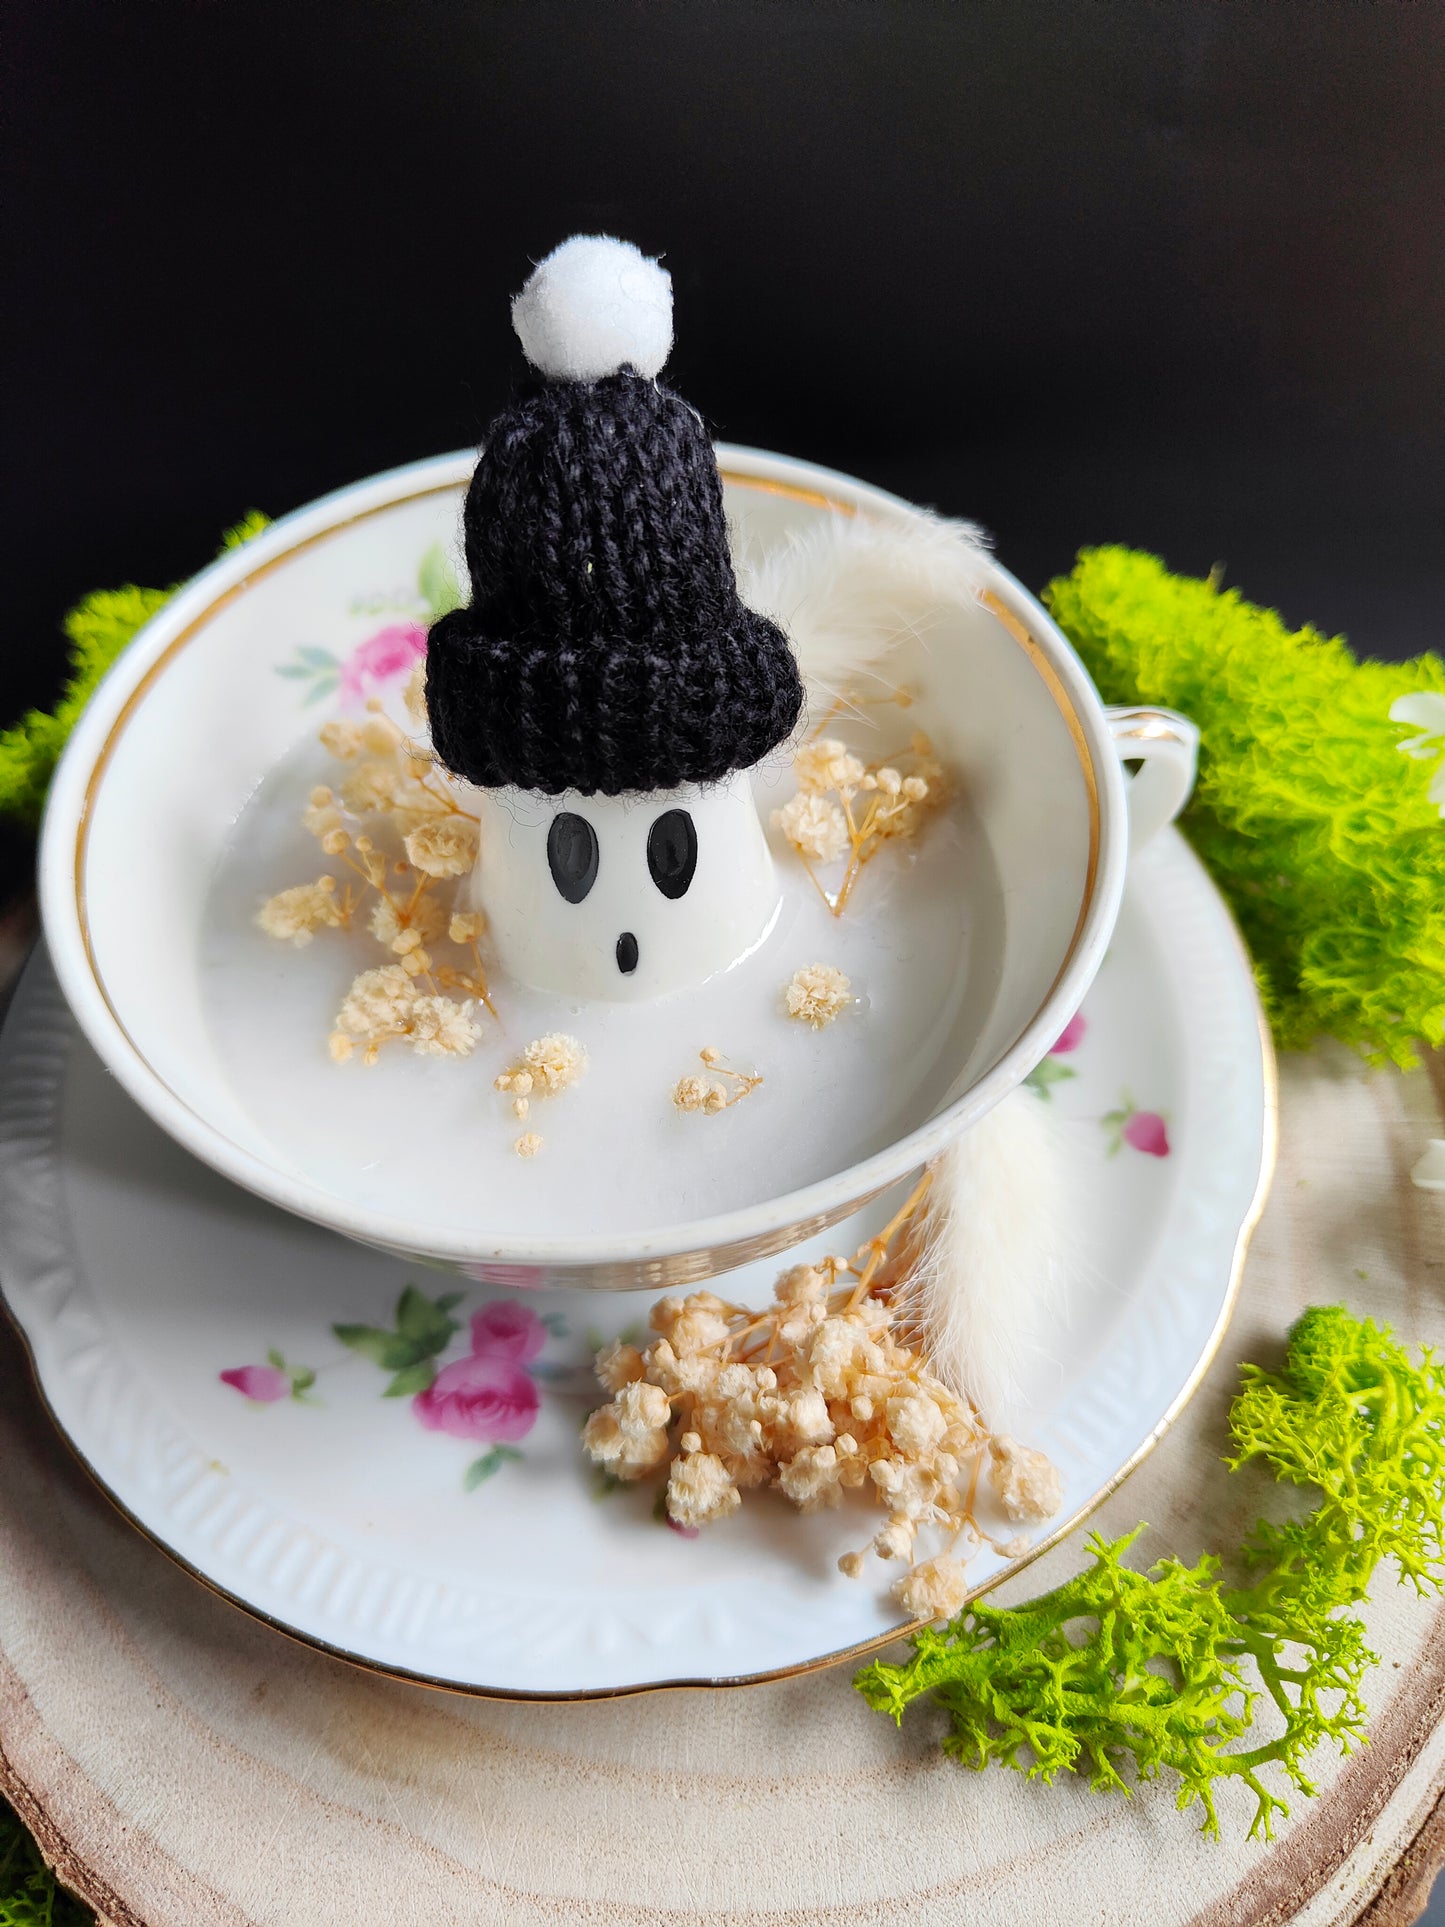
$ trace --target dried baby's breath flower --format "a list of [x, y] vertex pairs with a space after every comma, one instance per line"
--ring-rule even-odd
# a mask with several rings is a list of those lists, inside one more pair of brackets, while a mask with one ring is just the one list
[[520, 1120], [528, 1117], [530, 1106], [530, 1099], [525, 1096], [518, 1096], [513, 1099], [512, 1108], [514, 1116]]
[[812, 792], [799, 791], [789, 802], [772, 813], [772, 821], [804, 858], [829, 864], [842, 857], [849, 847], [850, 840], [847, 820], [841, 807]]
[[606, 1390], [615, 1394], [628, 1384], [645, 1376], [642, 1353], [633, 1345], [617, 1340], [605, 1347], [598, 1353], [595, 1363], [597, 1377]]
[[543, 1140], [536, 1132], [525, 1132], [515, 1140], [513, 1148], [517, 1156], [523, 1159], [530, 1159], [542, 1148]]
[[353, 760], [361, 754], [363, 746], [362, 731], [355, 723], [337, 719], [326, 723], [319, 733], [321, 745], [337, 760], [348, 761]]
[[721, 1087], [702, 1077], [693, 1075], [679, 1080], [673, 1091], [673, 1102], [678, 1109], [686, 1111], [705, 1109], [710, 1094], [715, 1091], [726, 1097]]
[[411, 1007], [408, 1035], [413, 1051], [422, 1056], [466, 1056], [475, 1046], [481, 1033], [467, 1006], [440, 995], [417, 997]]
[[727, 1515], [741, 1504], [741, 1495], [720, 1457], [709, 1452], [696, 1452], [673, 1462], [666, 1491], [666, 1507], [669, 1517], [677, 1524], [687, 1528], [697, 1527]]
[[[320, 731], [322, 745], [350, 767], [339, 796], [323, 784], [311, 790], [302, 823], [356, 880], [328, 906], [316, 892], [336, 893], [334, 878], [279, 894], [263, 911], [259, 921], [270, 933], [304, 943], [316, 927], [351, 927], [355, 909], [364, 906], [366, 930], [399, 961], [395, 967], [410, 983], [404, 994], [393, 976], [397, 1004], [405, 994], [409, 1008], [388, 1010], [384, 1023], [375, 1007], [376, 987], [363, 972], [329, 1046], [339, 1062], [348, 1057], [338, 1040], [349, 1036], [364, 1042], [363, 1062], [373, 1063], [383, 1042], [407, 1036], [422, 1054], [463, 1055], [469, 1050], [473, 999], [493, 1010], [477, 939], [485, 923], [478, 912], [455, 912], [438, 880], [469, 868], [476, 849], [477, 825], [457, 804], [425, 748], [407, 740], [374, 699], [363, 722], [333, 720]], [[415, 839], [424, 858], [429, 851], [436, 862], [406, 861], [377, 841], [382, 826], [355, 821], [380, 817], [395, 836]], [[446, 936], [471, 951], [468, 962], [437, 961], [430, 949]]]
[[820, 1268], [805, 1264], [793, 1267], [779, 1278], [775, 1287], [775, 1296], [781, 1305], [820, 1305], [826, 1299], [830, 1284], [829, 1276]]
[[531, 1096], [548, 1097], [557, 1095], [579, 1082], [587, 1067], [586, 1053], [578, 1040], [564, 1033], [550, 1033], [526, 1045], [519, 1060], [499, 1073], [493, 1081], [496, 1091], [513, 1094], [514, 1104]]
[[847, 1311], [823, 1320], [808, 1342], [803, 1369], [808, 1381], [828, 1398], [841, 1398], [851, 1391], [852, 1381], [859, 1373], [878, 1373], [884, 1362], [883, 1354], [857, 1318]]
[[603, 1466], [619, 1480], [638, 1479], [658, 1466], [668, 1455], [668, 1435], [664, 1425], [648, 1430], [626, 1429], [620, 1419], [617, 1406], [613, 1404], [600, 1408], [589, 1417], [582, 1434], [584, 1447], [595, 1462]]
[[428, 715], [426, 705], [426, 666], [424, 660], [416, 663], [409, 675], [403, 690], [403, 702], [409, 718], [418, 729], [425, 729], [428, 725]]
[[699, 1052], [700, 1061], [714, 1074], [705, 1077], [694, 1074], [682, 1077], [673, 1088], [671, 1095], [674, 1106], [680, 1111], [716, 1114], [743, 1100], [763, 1083], [761, 1075], [741, 1072], [728, 1066], [716, 1046], [708, 1046]]
[[361, 727], [361, 737], [365, 749], [375, 756], [386, 756], [394, 753], [402, 742], [402, 733], [398, 727], [382, 714], [372, 712]]
[[961, 1611], [968, 1597], [969, 1585], [964, 1567], [951, 1557], [939, 1556], [915, 1566], [893, 1586], [893, 1597], [917, 1619], [952, 1619]]
[[803, 744], [794, 756], [794, 774], [801, 790], [820, 794], [835, 789], [842, 796], [851, 797], [863, 780], [866, 765], [841, 741], [831, 738], [818, 738]]
[[417, 994], [416, 975], [406, 967], [418, 953], [412, 952], [400, 963], [363, 972], [355, 979], [339, 1011], [330, 1044], [332, 1057], [342, 1062], [351, 1056], [350, 1039], [367, 1045], [366, 1062], [375, 1062], [375, 1048], [392, 1039], [406, 1038], [419, 1056], [466, 1056], [475, 1046], [481, 1034], [470, 1006], [435, 993]]
[[[913, 735], [906, 755], [914, 767], [899, 768], [900, 757], [867, 765], [838, 739], [818, 736], [796, 751], [793, 764], [799, 791], [772, 817], [802, 859], [814, 883], [834, 914], [841, 914], [862, 868], [885, 842], [915, 834], [927, 809], [936, 806], [944, 795], [943, 772], [922, 732]], [[846, 854], [849, 860], [840, 885], [830, 892], [815, 874], [814, 864], [832, 864]], [[887, 700], [908, 701], [907, 692], [901, 690]]]
[[620, 1428], [625, 1436], [640, 1437], [659, 1428], [665, 1428], [670, 1418], [670, 1403], [665, 1392], [640, 1376], [626, 1381], [614, 1402]]
[[417, 895], [409, 904], [387, 897], [378, 897], [368, 921], [370, 933], [399, 956], [438, 940], [447, 924], [446, 911], [432, 896], [426, 893]]
[[544, 1096], [555, 1095], [577, 1083], [587, 1068], [586, 1052], [576, 1038], [562, 1033], [550, 1033], [528, 1044], [523, 1053], [523, 1065], [531, 1074], [535, 1093]]
[[399, 773], [391, 764], [377, 760], [371, 760], [360, 764], [342, 786], [341, 797], [346, 808], [352, 815], [361, 816], [386, 811], [395, 803], [401, 781]]
[[917, 1530], [916, 1522], [905, 1513], [894, 1513], [874, 1537], [872, 1544], [873, 1550], [880, 1559], [910, 1559]]
[[314, 883], [295, 886], [280, 892], [265, 903], [257, 917], [260, 928], [270, 936], [304, 947], [320, 929], [345, 927], [349, 919], [349, 904], [345, 897], [337, 898], [335, 878], [323, 877]]
[[312, 792], [308, 808], [303, 812], [302, 823], [307, 832], [320, 840], [343, 826], [343, 816], [328, 788], [319, 787]]
[[803, 1512], [812, 1512], [837, 1504], [841, 1497], [840, 1465], [835, 1448], [831, 1443], [819, 1446], [806, 1447], [780, 1468], [778, 1482], [785, 1495]]
[[1036, 1521], [1052, 1516], [1060, 1509], [1063, 1497], [1062, 1482], [1058, 1470], [1042, 1452], [1021, 1445], [1008, 1436], [998, 1436], [991, 1443], [988, 1477], [990, 1485], [1010, 1520], [1017, 1522]]
[[329, 1053], [334, 1062], [344, 1062], [350, 1059], [354, 1051], [354, 1040], [341, 1031], [334, 1031], [328, 1039]]
[[945, 1415], [933, 1399], [918, 1393], [910, 1393], [904, 1397], [889, 1399], [885, 1407], [888, 1430], [895, 1445], [910, 1455], [922, 1455], [939, 1444], [948, 1428]]
[[[672, 1522], [692, 1529], [734, 1511], [747, 1490], [772, 1486], [801, 1511], [818, 1511], [852, 1499], [881, 1507], [886, 1516], [869, 1541], [872, 1554], [895, 1565], [922, 1558], [893, 1591], [917, 1617], [951, 1616], [968, 1592], [963, 1566], [987, 1539], [973, 1515], [974, 1498], [986, 1471], [994, 1482], [1007, 1473], [1040, 1504], [1049, 1497], [1049, 1461], [1008, 1440], [993, 1442], [971, 1407], [935, 1378], [909, 1338], [906, 1285], [918, 1253], [913, 1221], [930, 1181], [925, 1177], [886, 1228], [849, 1260], [794, 1266], [777, 1279], [774, 1304], [760, 1312], [737, 1306], [706, 1290], [660, 1299], [651, 1310], [652, 1342], [645, 1348], [617, 1343], [600, 1354], [596, 1369], [610, 1400], [587, 1421], [584, 1448], [618, 1477], [634, 1478], [667, 1463], [666, 1511]], [[861, 1550], [842, 1555], [840, 1571], [858, 1577], [867, 1555]], [[949, 1549], [942, 1556], [922, 1557], [940, 1533]]]
[[852, 1002], [850, 978], [835, 966], [818, 963], [798, 968], [785, 988], [784, 997], [786, 1011], [789, 1016], [816, 1029], [823, 1029], [834, 1021]]
[[657, 1301], [650, 1314], [651, 1327], [668, 1341], [673, 1352], [680, 1357], [716, 1348], [726, 1341], [730, 1330], [723, 1301], [710, 1292], [703, 1291], [691, 1294], [682, 1300], [670, 1296]]
[[431, 819], [418, 825], [404, 839], [408, 858], [417, 869], [437, 878], [463, 875], [475, 866], [478, 848], [477, 826], [469, 819], [457, 816]]
[[387, 965], [360, 973], [354, 980], [337, 1014], [336, 1030], [373, 1045], [405, 1033], [415, 994], [411, 980], [399, 965]]

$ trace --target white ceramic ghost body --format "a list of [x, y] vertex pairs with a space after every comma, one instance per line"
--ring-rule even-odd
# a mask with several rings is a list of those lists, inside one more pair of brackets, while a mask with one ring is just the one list
[[616, 797], [565, 792], [554, 796], [508, 788], [472, 792], [481, 825], [481, 851], [471, 884], [473, 903], [485, 913], [497, 963], [512, 978], [534, 988], [581, 999], [645, 1001], [696, 985], [747, 956], [770, 930], [780, 905], [779, 885], [746, 770], [714, 785]]

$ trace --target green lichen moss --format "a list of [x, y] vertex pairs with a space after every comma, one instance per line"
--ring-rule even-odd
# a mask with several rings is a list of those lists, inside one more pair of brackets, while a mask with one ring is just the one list
[[1212, 581], [1173, 575], [1153, 556], [1117, 546], [1082, 551], [1073, 572], [1052, 582], [1043, 598], [1082, 657], [1106, 702], [1160, 704], [1186, 712], [1203, 731], [1199, 784], [1183, 826], [1233, 908], [1252, 952], [1276, 1039], [1285, 1048], [1305, 1048], [1321, 1033], [1339, 1038], [1373, 1061], [1414, 1062], [1418, 1040], [1436, 1046], [1445, 1036], [1445, 823], [1426, 793], [1434, 765], [1402, 755], [1397, 745], [1411, 732], [1388, 719], [1395, 698], [1419, 690], [1445, 692], [1445, 662], [1432, 653], [1400, 665], [1356, 660], [1343, 642], [1307, 628], [1291, 632], [1278, 616]]
[[[977, 1603], [949, 1624], [914, 1636], [912, 1657], [902, 1664], [874, 1663], [854, 1680], [869, 1705], [899, 1721], [910, 1703], [927, 1694], [948, 1714], [944, 1751], [975, 1770], [996, 1762], [1049, 1783], [1063, 1769], [1087, 1774], [1095, 1790], [1130, 1793], [1130, 1781], [1173, 1775], [1180, 1809], [1200, 1803], [1205, 1833], [1218, 1838], [1217, 1785], [1235, 1778], [1256, 1801], [1250, 1834], [1271, 1835], [1275, 1818], [1289, 1812], [1271, 1777], [1309, 1796], [1308, 1757], [1326, 1739], [1347, 1753], [1364, 1740], [1363, 1676], [1375, 1661], [1357, 1612], [1381, 1560], [1421, 1593], [1441, 1589], [1445, 1498], [1445, 1376], [1430, 1352], [1414, 1362], [1388, 1331], [1332, 1306], [1309, 1310], [1293, 1329], [1282, 1373], [1247, 1366], [1231, 1415], [1231, 1471], [1258, 1460], [1282, 1482], [1315, 1490], [1315, 1508], [1282, 1524], [1260, 1521], [1230, 1562], [1243, 1583], [1225, 1585], [1221, 1559], [1207, 1555], [1191, 1568], [1167, 1558], [1142, 1573], [1121, 1563], [1142, 1528], [1112, 1543], [1091, 1537], [1092, 1565], [1052, 1592], [1012, 1609]], [[1256, 1708], [1264, 1710], [1267, 1736], [1255, 1729]]]
[[[19, 723], [0, 733], [0, 811], [33, 826], [39, 822], [53, 771], [70, 733], [101, 679], [142, 626], [163, 607], [176, 590], [131, 586], [93, 592], [65, 617], [62, 627], [70, 643], [68, 679], [54, 711], [31, 710]], [[222, 552], [240, 546], [268, 525], [268, 518], [254, 510], [223, 537]]]

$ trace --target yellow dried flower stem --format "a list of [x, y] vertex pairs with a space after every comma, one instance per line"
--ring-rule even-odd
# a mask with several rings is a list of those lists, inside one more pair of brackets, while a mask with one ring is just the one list
[[861, 710], [867, 708], [895, 706], [905, 709], [912, 707], [915, 698], [906, 686], [897, 685], [878, 695], [864, 695], [855, 688], [850, 688], [837, 695], [809, 733], [808, 741], [818, 740], [831, 721], [845, 711], [855, 715]]
[[[415, 874], [416, 880], [409, 898], [403, 901], [386, 886], [387, 862], [376, 851], [370, 837], [357, 837], [354, 846], [362, 860], [357, 862], [349, 853], [341, 852], [341, 860], [391, 907], [398, 923], [404, 931], [411, 925], [423, 900], [439, 880], [407, 864], [399, 862], [395, 867], [399, 875]], [[478, 997], [495, 1018], [497, 1013], [490, 995], [478, 945], [474, 940], [468, 945], [472, 954], [474, 969], [470, 977], [445, 965], [433, 973], [429, 961], [425, 979], [434, 993], [443, 987], [456, 987]], [[353, 906], [348, 889], [346, 915], [349, 920]]]
[[[318, 885], [280, 894], [261, 911], [262, 928], [304, 943], [316, 928], [349, 927], [359, 907], [369, 905], [368, 929], [409, 979], [416, 1025], [398, 1024], [388, 1035], [354, 1039], [343, 1048], [344, 1031], [332, 1038], [332, 1054], [339, 1063], [358, 1051], [363, 1063], [373, 1064], [383, 1043], [400, 1037], [422, 1054], [465, 1055], [474, 1039], [469, 1017], [451, 1017], [441, 987], [458, 989], [497, 1016], [477, 940], [485, 921], [476, 912], [453, 912], [441, 886], [451, 878], [382, 848], [360, 823], [377, 818], [405, 840], [425, 824], [440, 855], [475, 853], [477, 820], [436, 784], [435, 760], [384, 715], [384, 705], [372, 698], [364, 722], [332, 720], [320, 732], [321, 745], [336, 761], [353, 766], [340, 797], [326, 784], [311, 789], [302, 823], [356, 880], [322, 909], [307, 901]], [[436, 962], [433, 947], [445, 937], [471, 953], [469, 969]], [[447, 818], [457, 819], [455, 829], [444, 828]], [[343, 809], [355, 828], [344, 827]], [[474, 826], [470, 838], [460, 825]]]
[[932, 1182], [932, 1170], [925, 1170], [900, 1209], [883, 1229], [862, 1248], [869, 1254], [846, 1303], [846, 1309], [854, 1310], [870, 1292], [877, 1272], [887, 1256], [894, 1241], [919, 1210]]
[[479, 823], [480, 818], [466, 811], [444, 790], [435, 789], [430, 773], [418, 775], [415, 779], [418, 787], [425, 791], [437, 804], [440, 812], [460, 816], [473, 823]]
[[495, 1018], [498, 1014], [490, 995], [485, 969], [477, 942], [473, 938], [465, 947], [471, 950], [472, 964], [470, 974], [460, 971], [449, 965], [442, 965], [437, 972], [438, 981], [444, 986], [459, 988], [478, 998]]
[[[815, 888], [834, 916], [841, 916], [863, 867], [889, 838], [913, 832], [916, 814], [941, 802], [944, 789], [941, 770], [933, 758], [931, 742], [922, 732], [915, 732], [906, 751], [867, 764], [858, 787], [868, 799], [859, 815], [854, 814], [852, 788], [830, 788], [821, 794], [837, 797], [849, 838], [850, 854], [844, 877], [836, 893], [830, 893], [815, 871], [812, 860], [804, 849], [794, 846]], [[830, 710], [809, 740], [814, 742], [834, 710]], [[902, 766], [912, 758], [919, 767], [905, 775]]]
[[716, 1046], [706, 1046], [699, 1053], [699, 1059], [713, 1080], [732, 1080], [731, 1092], [726, 1084], [693, 1075], [680, 1079], [673, 1089], [672, 1101], [679, 1110], [715, 1114], [740, 1102], [765, 1081], [761, 1074], [741, 1072], [727, 1065]]

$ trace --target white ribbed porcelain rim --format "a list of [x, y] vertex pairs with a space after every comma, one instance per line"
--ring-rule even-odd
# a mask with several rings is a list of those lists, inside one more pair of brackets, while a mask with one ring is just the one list
[[[594, 1498], [577, 1440], [592, 1342], [644, 1316], [635, 1295], [576, 1291], [509, 1299], [472, 1286], [438, 1362], [444, 1369], [486, 1349], [470, 1316], [500, 1301], [505, 1332], [530, 1331], [537, 1414], [467, 1490], [467, 1473], [494, 1450], [481, 1433], [430, 1429], [410, 1399], [382, 1397], [386, 1376], [330, 1336], [335, 1321], [385, 1321], [404, 1283], [437, 1293], [456, 1283], [287, 1216], [217, 1178], [141, 1117], [79, 1037], [41, 954], [30, 968], [0, 1042], [0, 1280], [50, 1409], [90, 1472], [143, 1531], [212, 1588], [278, 1628], [369, 1669], [486, 1695], [572, 1699], [675, 1685], [731, 1685], [855, 1659], [905, 1631], [876, 1561], [863, 1582], [840, 1577], [836, 1555], [867, 1540], [870, 1514], [852, 1506], [802, 1519], [773, 1494], [748, 1494], [740, 1513], [685, 1542], [653, 1522], [647, 1491]], [[1149, 1451], [1199, 1383], [1229, 1320], [1272, 1166], [1275, 1124], [1273, 1059], [1243, 948], [1223, 904], [1181, 836], [1167, 831], [1134, 870], [1108, 960], [1083, 1005], [1084, 1024], [1047, 1061], [1076, 1183], [1079, 1266], [1054, 1364], [1042, 1364], [1012, 1429], [1050, 1453], [1064, 1478], [1065, 1506], [1018, 1561], [983, 1554], [972, 1569], [981, 1592], [1026, 1563], [1091, 1511]], [[274, 1346], [288, 1367], [319, 1366], [319, 1408], [259, 1384], [269, 1403], [252, 1402], [233, 1379]], [[733, 1296], [765, 1299], [776, 1262], [730, 1279]], [[864, 1219], [805, 1251], [850, 1248]]]
[[[481, 1228], [464, 1236], [441, 1235], [392, 1212], [343, 1203], [316, 1184], [278, 1168], [235, 1142], [175, 1094], [136, 1047], [102, 983], [88, 944], [80, 879], [88, 812], [103, 805], [106, 748], [173, 648], [223, 599], [244, 591], [247, 578], [288, 553], [383, 507], [465, 484], [476, 456], [469, 450], [409, 465], [335, 492], [281, 519], [200, 573], [142, 630], [93, 695], [68, 744], [51, 788], [41, 843], [40, 892], [45, 931], [59, 981], [87, 1039], [134, 1099], [179, 1143], [232, 1180], [292, 1212], [366, 1242], [463, 1266], [526, 1267], [610, 1286], [628, 1275], [636, 1287], [714, 1274], [824, 1228], [936, 1154], [1031, 1072], [1082, 998], [1105, 952], [1123, 891], [1128, 839], [1127, 803], [1119, 756], [1096, 692], [1083, 666], [1042, 606], [997, 563], [988, 563], [990, 601], [1008, 629], [1018, 631], [1064, 713], [1097, 814], [1096, 863], [1075, 939], [1047, 1000], [991, 1070], [938, 1113], [875, 1155], [802, 1188], [718, 1216], [617, 1237], [507, 1238], [504, 1249]], [[830, 469], [764, 452], [719, 444], [723, 472], [754, 487], [891, 516], [910, 506], [896, 497]]]

